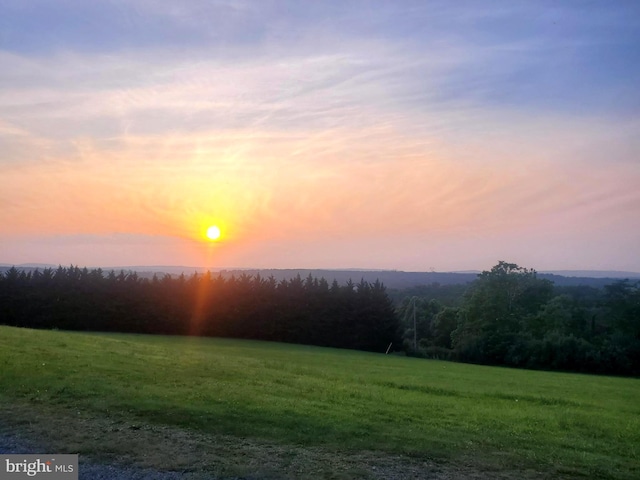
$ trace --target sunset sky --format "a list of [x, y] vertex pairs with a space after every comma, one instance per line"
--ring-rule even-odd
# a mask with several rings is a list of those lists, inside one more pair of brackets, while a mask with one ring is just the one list
[[[540, 270], [579, 269], [640, 270], [640, 1], [302, 1], [2, 0], [0, 14], [0, 264], [41, 263], [88, 266], [163, 265], [277, 268], [350, 268], [451, 271], [489, 268], [501, 259]], [[211, 224], [221, 227], [221, 239], [211, 243], [204, 235]]]

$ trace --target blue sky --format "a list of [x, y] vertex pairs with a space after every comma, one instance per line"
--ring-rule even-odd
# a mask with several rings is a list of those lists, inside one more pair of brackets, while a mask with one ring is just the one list
[[[502, 258], [536, 268], [602, 268], [640, 270], [633, 248], [640, 243], [640, 160], [640, 2], [517, 2], [513, 1], [417, 2], [147, 1], [6, 1], [0, 6], [0, 175], [8, 186], [0, 194], [2, 263], [34, 262], [88, 264], [162, 263], [228, 266], [436, 269], [488, 268]], [[226, 225], [226, 240], [211, 250], [198, 233], [210, 222]]]

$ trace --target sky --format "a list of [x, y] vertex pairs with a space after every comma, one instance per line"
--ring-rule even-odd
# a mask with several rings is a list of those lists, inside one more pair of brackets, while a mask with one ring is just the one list
[[[41, 263], [84, 266], [181, 265], [220, 268], [347, 268], [450, 271], [488, 269], [501, 259], [539, 270], [584, 269], [640, 271], [640, 1], [447, 1], [108, 0], [2, 0], [0, 7], [0, 264]], [[221, 239], [209, 242], [204, 233], [210, 225], [220, 226]]]

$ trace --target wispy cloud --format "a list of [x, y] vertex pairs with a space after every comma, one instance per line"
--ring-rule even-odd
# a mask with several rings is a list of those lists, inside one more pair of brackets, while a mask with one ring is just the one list
[[[541, 231], [552, 231], [558, 237], [628, 228], [640, 212], [638, 156], [640, 145], [636, 62], [633, 5], [603, 11], [597, 6], [584, 7], [592, 13], [578, 16], [573, 5], [519, 5], [498, 1], [491, 7], [437, 1], [378, 5], [325, 2], [301, 8], [298, 2], [111, 2], [94, 7], [83, 2], [62, 3], [55, 16], [74, 11], [60, 31], [45, 27], [42, 42], [19, 45], [23, 33], [2, 26], [5, 42], [0, 44], [0, 171], [4, 186], [0, 193], [0, 222], [12, 228], [4, 235], [93, 235], [130, 234], [194, 239], [205, 222], [225, 222], [235, 243], [236, 256], [280, 244], [297, 245], [310, 256], [318, 236], [355, 255], [357, 242], [366, 239], [386, 252], [391, 237], [408, 248], [405, 262], [416, 261], [419, 242], [461, 245], [459, 238], [480, 238], [484, 244], [517, 231], [532, 238]], [[18, 2], [9, 6], [9, 16], [33, 26], [51, 12], [54, 4], [46, 2], [30, 21], [23, 19], [34, 12]], [[104, 14], [103, 23], [86, 46], [81, 19]], [[615, 76], [600, 73], [615, 68]]]

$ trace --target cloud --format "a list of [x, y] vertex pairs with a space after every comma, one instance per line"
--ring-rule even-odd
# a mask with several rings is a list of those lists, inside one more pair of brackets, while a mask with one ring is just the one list
[[[0, 193], [0, 223], [11, 226], [7, 235], [99, 235], [126, 234], [174, 237], [190, 245], [208, 221], [224, 223], [237, 247], [225, 247], [229, 259], [293, 247], [321, 262], [323, 253], [310, 253], [318, 238], [354, 256], [363, 241], [384, 252], [396, 240], [408, 262], [421, 256], [419, 245], [470, 247], [461, 238], [495, 240], [518, 232], [531, 239], [546, 231], [562, 239], [617, 230], [621, 238], [640, 210], [637, 188], [640, 122], [633, 107], [639, 99], [634, 81], [638, 68], [627, 48], [638, 39], [631, 28], [637, 20], [616, 14], [572, 16], [575, 10], [564, 6], [540, 9], [525, 5], [499, 4], [497, 9], [445, 2], [393, 4], [372, 8], [359, 4], [326, 2], [302, 8], [297, 3], [235, 2], [137, 2], [130, 7], [110, 1], [95, 10], [90, 4], [63, 3], [56, 17], [78, 7], [65, 29], [54, 30], [42, 17], [54, 7], [50, 4], [36, 15], [54, 47], [32, 44], [17, 48], [22, 33], [1, 27], [8, 39], [0, 53], [0, 133], [2, 189]], [[88, 45], [81, 44], [80, 17], [108, 13]], [[11, 10], [18, 20], [28, 14], [16, 3]], [[612, 67], [621, 75], [602, 76], [600, 71]]]

